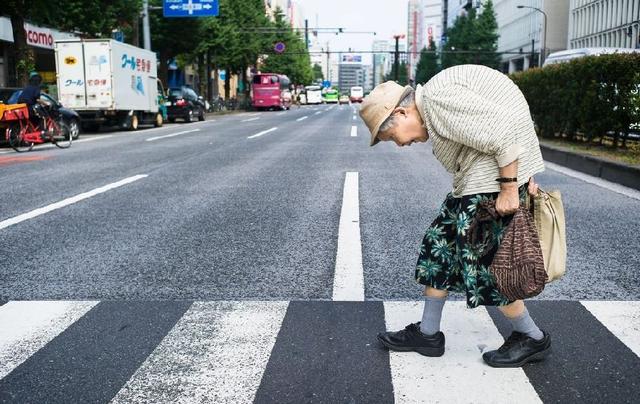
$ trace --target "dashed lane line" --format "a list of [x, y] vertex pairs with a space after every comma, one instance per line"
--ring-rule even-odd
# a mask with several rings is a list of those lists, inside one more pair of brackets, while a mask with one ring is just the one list
[[298, 122], [302, 121], [308, 118], [308, 116], [304, 116], [295, 120]]
[[259, 137], [266, 134], [274, 131], [278, 129], [277, 127], [274, 127], [269, 129], [258, 133], [254, 135], [248, 137], [248, 139], [251, 139]]
[[145, 140], [149, 142], [157, 140], [167, 138], [173, 137], [189, 133], [196, 132], [200, 131], [200, 129], [193, 129], [191, 130], [183, 131], [170, 134], [166, 135], [148, 138]]
[[34, 210], [0, 222], [0, 230], [22, 222], [70, 205], [116, 188], [132, 183], [148, 176], [149, 175], [143, 174], [126, 178], [117, 182], [106, 185], [95, 189], [63, 200]]

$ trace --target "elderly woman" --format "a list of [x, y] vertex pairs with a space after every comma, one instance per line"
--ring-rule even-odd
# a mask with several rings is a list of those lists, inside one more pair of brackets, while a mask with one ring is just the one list
[[[364, 101], [360, 113], [371, 133], [371, 146], [381, 141], [392, 141], [401, 147], [431, 139], [435, 157], [453, 177], [453, 188], [442, 205], [438, 216], [427, 230], [422, 243], [415, 273], [416, 280], [425, 287], [425, 302], [422, 321], [407, 326], [403, 331], [379, 333], [378, 338], [385, 347], [397, 351], [414, 351], [427, 356], [440, 356], [444, 354], [445, 336], [440, 330], [441, 314], [449, 291], [465, 293], [468, 308], [484, 305], [497, 306], [513, 326], [513, 332], [498, 350], [485, 352], [482, 357], [488, 365], [495, 367], [518, 367], [528, 362], [543, 359], [550, 351], [551, 343], [549, 334], [539, 329], [530, 316], [522, 300], [510, 301], [497, 290], [489, 268], [500, 242], [503, 231], [528, 193], [535, 194], [538, 188], [531, 177], [545, 169], [527, 103], [517, 86], [504, 74], [484, 66], [462, 65], [446, 69], [415, 90], [390, 82], [378, 85]], [[500, 216], [492, 222], [479, 240], [471, 242], [467, 234], [480, 202], [494, 200], [496, 209]]]

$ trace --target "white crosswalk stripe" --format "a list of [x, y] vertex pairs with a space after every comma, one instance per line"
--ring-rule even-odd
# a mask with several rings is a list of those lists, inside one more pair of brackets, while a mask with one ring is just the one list
[[48, 343], [81, 317], [99, 302], [42, 301], [12, 301], [0, 307], [0, 379], [4, 377], [28, 358]]
[[[111, 402], [116, 403], [196, 402], [249, 403], [258, 399], [262, 381], [269, 379], [268, 366], [277, 343], [296, 346], [295, 340], [277, 341], [291, 303], [284, 301], [214, 301], [210, 302], [194, 302], [172, 327], [168, 328], [161, 341], [125, 378]], [[503, 339], [487, 311], [482, 308], [469, 310], [462, 301], [448, 301], [443, 312], [442, 330], [446, 336], [445, 356], [437, 358], [424, 357], [416, 353], [389, 353], [389, 367], [394, 400], [398, 403], [454, 402], [473, 402], [470, 392], [479, 397], [486, 397], [482, 402], [511, 403], [516, 398], [518, 403], [537, 403], [549, 401], [549, 396], [542, 397], [538, 388], [523, 369], [495, 369], [484, 365], [481, 353], [501, 346]], [[35, 301], [29, 302], [11, 301], [0, 307], [0, 379], [4, 379], [30, 357], [55, 339], [65, 338], [65, 330], [92, 313], [91, 309], [100, 302]], [[640, 302], [598, 301], [582, 301], [571, 307], [585, 306], [583, 317], [602, 330], [602, 325], [632, 352], [632, 363], [639, 363], [640, 317]], [[383, 301], [386, 330], [398, 330], [420, 318], [423, 301]], [[300, 333], [313, 332], [313, 317], [299, 326]], [[327, 346], [332, 348], [350, 350], [350, 346], [338, 342]], [[361, 311], [367, 302], [352, 302], [350, 308]], [[375, 341], [375, 336], [362, 336], [363, 343]], [[68, 346], [63, 354], [73, 356], [73, 346]], [[100, 362], [100, 346], [96, 346], [95, 360]], [[562, 326], [571, 329], [571, 321], [561, 321]], [[304, 372], [304, 368], [292, 368], [290, 372]], [[102, 366], [118, 367], [118, 363], [106, 363]], [[337, 363], [326, 363], [328, 367], [341, 365]], [[602, 357], [592, 359], [600, 364]], [[297, 350], [306, 348], [298, 343]], [[609, 358], [614, 365], [617, 358]], [[289, 386], [284, 379], [281, 386]]]
[[[507, 403], [517, 396], [519, 403], [540, 403], [541, 401], [521, 368], [509, 369], [494, 369], [484, 364], [480, 355], [485, 351], [494, 349], [502, 344], [503, 340], [485, 310], [470, 310], [466, 308], [466, 303], [461, 301], [450, 301], [444, 307], [441, 329], [446, 339], [446, 354], [436, 358], [422, 356], [416, 353], [390, 352], [390, 362], [396, 403], [423, 403], [427, 396], [430, 402], [467, 402], [470, 392], [479, 397], [488, 397], [483, 402]], [[423, 302], [385, 302], [385, 319], [388, 331], [400, 330], [422, 316]], [[448, 385], [452, 388], [442, 388]]]
[[[112, 403], [208, 402], [227, 403], [252, 403], [287, 308], [286, 302], [195, 302], [114, 399]], [[176, 378], [176, 370], [181, 373]]]

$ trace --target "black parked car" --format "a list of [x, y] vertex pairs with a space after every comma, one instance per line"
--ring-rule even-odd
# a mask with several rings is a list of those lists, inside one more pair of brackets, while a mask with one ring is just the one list
[[205, 121], [205, 114], [206, 108], [204, 100], [202, 97], [198, 96], [194, 90], [185, 86], [180, 87], [170, 88], [168, 94], [169, 103], [167, 105], [167, 114], [170, 122], [174, 122], [177, 118], [182, 119], [186, 122], [191, 122], [196, 118], [201, 121]]
[[[75, 110], [63, 107], [61, 103], [47, 93], [41, 93], [41, 99], [51, 106], [57, 109], [61, 115], [64, 121], [68, 126], [73, 139], [74, 140], [78, 139], [80, 134], [80, 116]], [[4, 102], [6, 104], [16, 104], [19, 97], [22, 92], [21, 88], [15, 89], [4, 88], [0, 90], [0, 102]], [[7, 94], [10, 90], [12, 93], [6, 100], [3, 96]]]

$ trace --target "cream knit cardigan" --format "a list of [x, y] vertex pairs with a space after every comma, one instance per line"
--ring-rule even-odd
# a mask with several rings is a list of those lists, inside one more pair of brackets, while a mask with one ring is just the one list
[[488, 67], [476, 65], [459, 65], [442, 71], [422, 86], [418, 85], [416, 91], [416, 103], [433, 145], [433, 155], [453, 176], [453, 197], [500, 191], [500, 184], [494, 180], [499, 177], [499, 169], [518, 159], [518, 185], [525, 184], [533, 175], [544, 171], [544, 165], [528, 104], [518, 87], [505, 75]]

